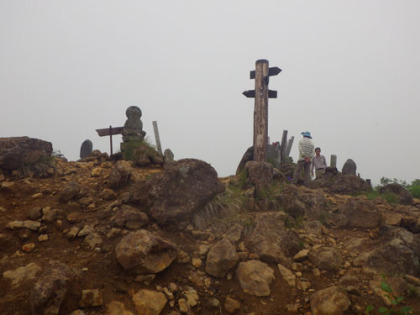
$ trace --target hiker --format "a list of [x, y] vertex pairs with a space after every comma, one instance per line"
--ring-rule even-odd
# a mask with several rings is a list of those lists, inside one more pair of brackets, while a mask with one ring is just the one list
[[312, 141], [311, 133], [308, 131], [300, 133], [303, 137], [299, 142], [298, 146], [299, 150], [299, 156], [294, 173], [292, 183], [297, 185], [299, 177], [303, 168], [304, 171], [304, 184], [307, 185], [311, 180], [310, 170], [311, 164], [311, 160], [314, 155], [314, 145]]
[[327, 167], [327, 165], [326, 160], [324, 156], [320, 154], [321, 150], [319, 147], [315, 148], [315, 155], [312, 159], [311, 170], [311, 175], [314, 176], [314, 169], [316, 178], [320, 178], [325, 172], [325, 170]]

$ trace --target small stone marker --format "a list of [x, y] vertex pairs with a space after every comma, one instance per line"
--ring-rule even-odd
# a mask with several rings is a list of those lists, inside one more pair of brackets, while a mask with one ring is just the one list
[[330, 160], [330, 167], [332, 168], [336, 168], [337, 162], [337, 156], [335, 155], [331, 155]]
[[343, 175], [356, 175], [356, 171], [357, 167], [355, 162], [351, 159], [348, 159], [343, 166], [342, 171]]
[[80, 158], [82, 159], [91, 155], [92, 154], [93, 146], [92, 142], [88, 139], [87, 139], [82, 143], [80, 151]]

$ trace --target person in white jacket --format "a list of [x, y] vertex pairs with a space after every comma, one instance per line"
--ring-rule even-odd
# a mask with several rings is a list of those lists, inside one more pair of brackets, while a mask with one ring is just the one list
[[299, 158], [297, 162], [293, 177], [292, 183], [297, 185], [302, 169], [304, 170], [304, 177], [303, 181], [306, 186], [311, 180], [310, 168], [311, 166], [311, 161], [314, 156], [314, 145], [312, 141], [311, 133], [308, 131], [300, 133], [304, 136], [299, 142], [298, 146], [299, 150]]

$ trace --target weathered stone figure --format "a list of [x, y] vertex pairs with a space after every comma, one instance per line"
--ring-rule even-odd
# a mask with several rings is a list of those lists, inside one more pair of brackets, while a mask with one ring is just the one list
[[345, 175], [356, 175], [356, 171], [357, 167], [355, 162], [351, 159], [347, 159], [347, 160], [343, 166], [342, 170], [342, 174]]
[[87, 139], [82, 143], [80, 151], [80, 158], [82, 159], [91, 155], [92, 154], [93, 146], [92, 142], [88, 139]]
[[141, 119], [142, 113], [139, 107], [135, 106], [131, 106], [127, 108], [126, 113], [127, 119], [124, 125], [124, 128], [122, 132], [124, 142], [142, 141], [145, 136], [146, 132], [142, 130], [143, 126]]

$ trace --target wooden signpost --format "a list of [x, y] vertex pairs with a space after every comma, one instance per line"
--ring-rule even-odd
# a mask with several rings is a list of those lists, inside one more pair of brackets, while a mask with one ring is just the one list
[[244, 91], [242, 94], [249, 98], [255, 98], [254, 115], [254, 126], [253, 145], [254, 149], [253, 156], [254, 161], [266, 162], [267, 158], [268, 128], [268, 98], [277, 98], [277, 91], [268, 90], [269, 77], [277, 75], [281, 72], [281, 68], [275, 67], [269, 68], [269, 64], [268, 60], [262, 59], [256, 61], [256, 70], [250, 72], [250, 78], [255, 80], [255, 89], [253, 90]]
[[119, 134], [121, 134], [124, 128], [125, 127], [115, 127], [109, 126], [109, 128], [97, 129], [96, 130], [98, 134], [100, 137], [105, 136], [110, 136], [110, 155], [113, 155], [113, 150], [112, 135]]

